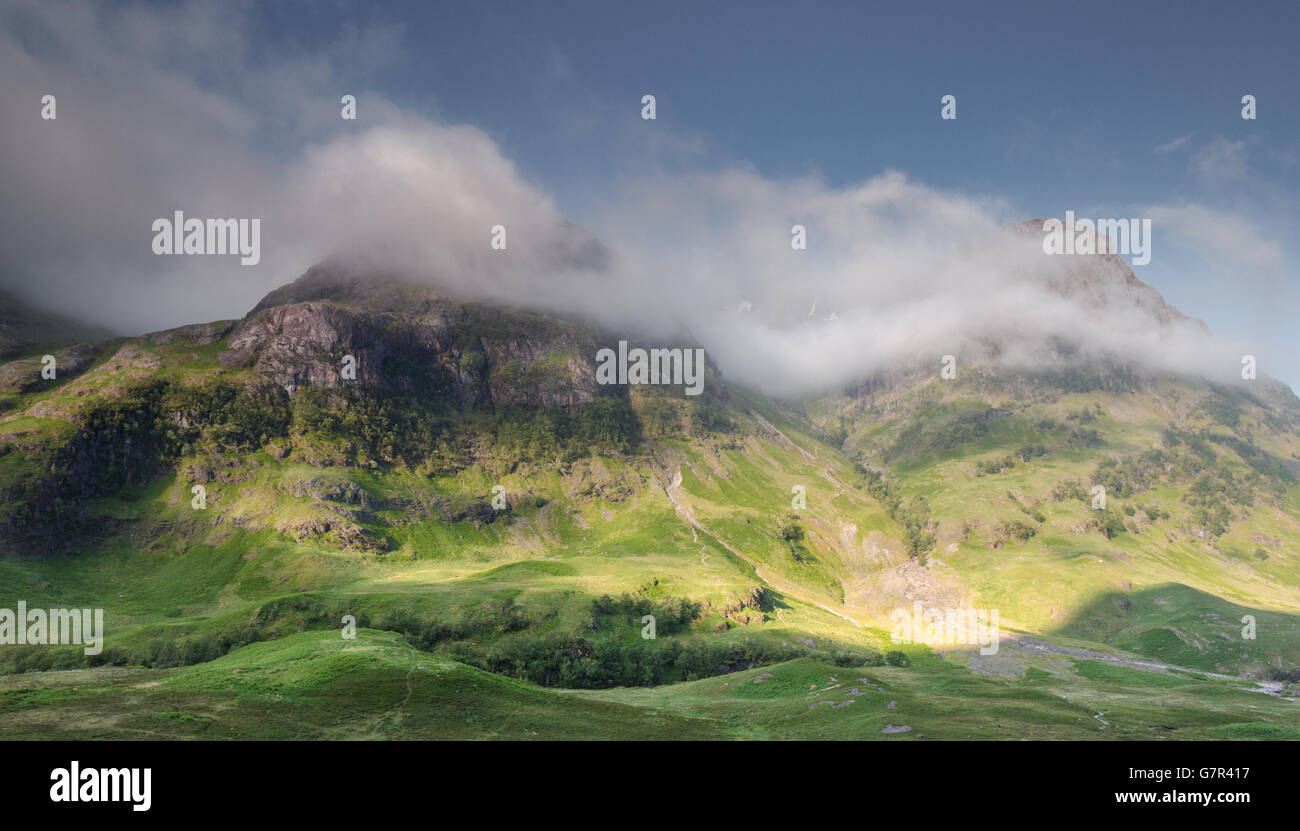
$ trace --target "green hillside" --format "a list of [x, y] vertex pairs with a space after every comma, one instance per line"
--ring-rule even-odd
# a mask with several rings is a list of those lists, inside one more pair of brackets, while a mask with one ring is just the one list
[[[1268, 380], [1228, 387], [1116, 367], [1025, 374], [975, 362], [950, 381], [920, 368], [812, 400], [778, 401], [728, 383], [711, 367], [702, 397], [669, 388], [595, 386], [594, 351], [613, 337], [579, 321], [461, 302], [399, 284], [346, 283], [317, 270], [265, 300], [249, 318], [100, 343], [53, 381], [41, 380], [35, 354], [0, 368], [15, 380], [0, 396], [0, 608], [103, 608], [107, 635], [97, 656], [77, 646], [0, 646], [0, 736], [11, 738], [1008, 738], [1300, 738], [1300, 401]], [[999, 610], [1000, 649], [894, 643], [889, 616], [919, 601], [927, 607]], [[1095, 485], [1105, 487], [1106, 509], [1091, 507]], [[656, 637], [643, 638], [644, 616], [654, 616]], [[1243, 616], [1254, 618], [1255, 638], [1243, 638]], [[356, 639], [344, 638], [345, 615], [355, 620]]]

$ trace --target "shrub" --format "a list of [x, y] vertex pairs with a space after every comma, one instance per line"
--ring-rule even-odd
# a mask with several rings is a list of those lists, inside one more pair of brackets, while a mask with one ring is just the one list
[[1037, 531], [1035, 527], [1019, 521], [1002, 522], [998, 527], [998, 531], [1004, 538], [1014, 538], [1022, 542], [1026, 541], [1036, 535]]
[[906, 667], [910, 666], [910, 660], [906, 654], [899, 650], [890, 650], [884, 656], [886, 664], [897, 667]]

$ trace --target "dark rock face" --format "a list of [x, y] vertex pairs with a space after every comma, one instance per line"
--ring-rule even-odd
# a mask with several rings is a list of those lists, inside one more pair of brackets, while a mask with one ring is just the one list
[[[9, 392], [32, 392], [51, 382], [45, 381], [41, 375], [43, 365], [37, 356], [0, 365], [0, 391]], [[53, 352], [58, 380], [64, 380], [78, 376], [91, 366], [98, 352], [95, 346], [88, 344], [81, 344]]]
[[[228, 366], [247, 366], [292, 393], [303, 386], [338, 387], [351, 384], [391, 393], [435, 395], [459, 406], [491, 404], [536, 407], [572, 406], [593, 401], [601, 391], [595, 381], [595, 355], [601, 340], [594, 329], [546, 315], [460, 302], [430, 289], [385, 278], [358, 280], [316, 266], [296, 282], [270, 293], [230, 334], [220, 360]], [[355, 362], [355, 378], [344, 377], [349, 355]]]
[[309, 497], [317, 501], [334, 501], [370, 510], [373, 506], [373, 502], [369, 494], [354, 482], [330, 482], [318, 477], [309, 479], [299, 480], [289, 486], [283, 486], [286, 492], [297, 498]]
[[209, 345], [218, 342], [230, 332], [234, 325], [235, 321], [217, 321], [209, 323], [188, 325], [153, 333], [146, 336], [151, 343], [158, 346], [162, 346], [171, 343], [176, 340], [188, 338], [192, 339], [199, 345]]

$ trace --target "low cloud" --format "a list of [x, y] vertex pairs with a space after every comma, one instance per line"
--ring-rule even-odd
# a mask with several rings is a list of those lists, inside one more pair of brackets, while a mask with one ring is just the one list
[[[637, 285], [652, 287], [676, 306], [670, 319], [684, 320], [726, 372], [775, 393], [798, 394], [854, 381], [869, 373], [900, 366], [938, 366], [943, 355], [954, 354], [961, 362], [987, 356], [987, 341], [997, 341], [1001, 360], [1036, 368], [1068, 351], [1083, 360], [1111, 359], [1166, 371], [1228, 377], [1240, 354], [1215, 341], [1200, 324], [1170, 310], [1153, 290], [1132, 282], [1126, 266], [1112, 258], [1044, 255], [1042, 225], [1009, 227], [1008, 207], [998, 201], [975, 199], [926, 187], [892, 171], [850, 188], [832, 188], [813, 178], [777, 182], [747, 170], [633, 187], [598, 233], [629, 262]], [[790, 228], [797, 223], [807, 228], [807, 250], [792, 250]]]
[[1144, 210], [1169, 238], [1176, 239], [1181, 247], [1215, 262], [1218, 266], [1228, 269], [1241, 267], [1265, 273], [1276, 273], [1284, 267], [1285, 257], [1282, 247], [1276, 242], [1264, 236], [1248, 221], [1237, 215], [1195, 203], [1177, 205], [1152, 205]]

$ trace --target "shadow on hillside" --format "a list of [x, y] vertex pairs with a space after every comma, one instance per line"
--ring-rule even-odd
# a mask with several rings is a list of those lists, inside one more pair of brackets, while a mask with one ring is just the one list
[[1271, 667], [1294, 671], [1300, 664], [1300, 616], [1243, 606], [1181, 584], [1169, 583], [1135, 592], [1113, 591], [1099, 596], [1072, 617], [1047, 633], [1106, 644], [1155, 660], [1193, 669], [1231, 674], [1263, 675]]

